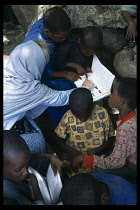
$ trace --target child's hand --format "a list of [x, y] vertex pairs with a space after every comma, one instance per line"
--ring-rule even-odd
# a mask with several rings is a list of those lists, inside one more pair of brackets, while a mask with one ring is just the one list
[[35, 201], [36, 200], [40, 200], [42, 203], [43, 204], [45, 205], [44, 200], [41, 193], [38, 183], [36, 176], [33, 174], [29, 173], [28, 176], [29, 181], [29, 185], [32, 189]]
[[96, 148], [92, 149], [90, 149], [87, 151], [87, 155], [92, 156], [97, 154], [98, 152]]
[[80, 75], [84, 75], [86, 73], [86, 69], [84, 68], [79, 64], [78, 64], [76, 69], [78, 74]]
[[137, 30], [136, 26], [135, 21], [131, 20], [133, 21], [130, 21], [127, 29], [126, 38], [131, 41], [134, 42], [136, 41], [137, 34]]
[[89, 73], [93, 73], [90, 66], [87, 66], [86, 68], [86, 72]]
[[28, 175], [29, 185], [32, 186], [38, 186], [38, 182], [36, 176], [33, 174], [29, 173]]
[[77, 73], [68, 71], [65, 71], [65, 78], [68, 79], [73, 82], [78, 81], [76, 80], [81, 79], [79, 75]]
[[90, 90], [93, 88], [94, 84], [93, 82], [87, 79], [86, 78], [82, 85], [86, 87]]
[[50, 160], [52, 168], [54, 172], [54, 175], [58, 174], [57, 173], [57, 169], [60, 174], [61, 176], [62, 163], [58, 157], [54, 155], [50, 155]]
[[64, 153], [62, 157], [62, 160], [69, 160], [74, 157], [80, 154], [81, 154], [81, 152], [71, 147], [70, 146], [67, 150], [67, 153]]
[[70, 164], [73, 170], [75, 171], [77, 167], [82, 165], [83, 161], [83, 155], [78, 155], [76, 156], [70, 160]]
[[81, 66], [80, 64], [76, 63], [68, 62], [66, 65], [66, 67], [73, 68], [76, 70], [78, 75], [84, 75], [86, 73], [86, 69]]

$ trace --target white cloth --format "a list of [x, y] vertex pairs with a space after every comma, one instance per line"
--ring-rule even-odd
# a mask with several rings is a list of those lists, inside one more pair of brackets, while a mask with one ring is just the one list
[[46, 63], [46, 59], [44, 54], [42, 50], [38, 44], [33, 41], [28, 41], [17, 46], [12, 52], [9, 57], [8, 65], [4, 69], [4, 104], [3, 108], [4, 118], [4, 130], [9, 129], [13, 126], [16, 121], [20, 119], [26, 114], [26, 116], [33, 119], [37, 117], [49, 106], [60, 106], [67, 105], [69, 100], [69, 95], [73, 90], [73, 89], [65, 91], [60, 91], [54, 90], [43, 84], [41, 84], [41, 76], [44, 70]]
[[136, 15], [137, 17], [137, 5], [123, 5], [121, 9], [122, 11], [126, 11], [131, 12], [129, 13], [135, 17]]

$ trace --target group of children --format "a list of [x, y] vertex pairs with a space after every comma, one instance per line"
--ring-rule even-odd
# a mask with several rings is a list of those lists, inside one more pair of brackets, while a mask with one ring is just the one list
[[[49, 61], [45, 67], [42, 77], [42, 83], [56, 90], [67, 90], [75, 88], [70, 94], [69, 99], [69, 105], [60, 107], [49, 107], [47, 110], [55, 124], [55, 129], [54, 150], [59, 158], [48, 154], [31, 154], [27, 144], [18, 134], [10, 130], [4, 131], [4, 192], [5, 204], [12, 201], [9, 199], [12, 199], [20, 205], [45, 205], [37, 183], [34, 177], [28, 172], [28, 168], [30, 161], [40, 159], [50, 161], [55, 171], [62, 167], [61, 159], [64, 165], [68, 166], [69, 170], [65, 171], [69, 176], [73, 175], [73, 183], [70, 187], [75, 186], [79, 176], [83, 180], [79, 182], [78, 190], [74, 188], [77, 193], [82, 191], [82, 195], [79, 200], [70, 190], [67, 190], [66, 183], [71, 181], [64, 181], [60, 200], [65, 205], [85, 205], [101, 205], [110, 204], [121, 205], [127, 205], [125, 199], [114, 203], [108, 202], [109, 198], [102, 203], [100, 196], [104, 191], [111, 197], [111, 188], [103, 184], [100, 186], [101, 190], [98, 197], [93, 202], [92, 196], [86, 201], [84, 197], [86, 193], [85, 185], [80, 183], [90, 182], [89, 174], [93, 173], [93, 178], [95, 173], [101, 173], [102, 177], [107, 176], [111, 179], [108, 174], [112, 174], [117, 177], [122, 177], [132, 183], [132, 185], [126, 181], [132, 190], [136, 195], [136, 185], [137, 155], [137, 130], [136, 126], [137, 120], [137, 110], [136, 97], [137, 93], [136, 86], [136, 79], [130, 78], [120, 78], [114, 86], [109, 99], [109, 104], [110, 108], [117, 108], [119, 111], [120, 122], [115, 133], [109, 114], [106, 109], [98, 105], [94, 102], [90, 90], [94, 84], [86, 85], [77, 89], [73, 82], [79, 78], [79, 76], [91, 71], [91, 66], [92, 56], [102, 47], [103, 36], [101, 31], [96, 27], [89, 26], [83, 29], [73, 30], [70, 33], [71, 25], [70, 20], [63, 8], [54, 7], [46, 11], [43, 17], [34, 24], [25, 38], [24, 42], [31, 40], [35, 41], [39, 39], [44, 39], [46, 43], [50, 43], [50, 57]], [[129, 204], [136, 205], [136, 197], [133, 192], [132, 200]], [[71, 195], [68, 202], [64, 202], [67, 196], [68, 191]], [[31, 186], [34, 194], [34, 199], [32, 198], [29, 186]], [[95, 184], [87, 184], [96, 189]], [[98, 181], [98, 174], [95, 174], [95, 177]], [[103, 180], [99, 176], [99, 183]], [[61, 115], [58, 114], [61, 108]], [[124, 192], [126, 189], [121, 188]], [[58, 23], [54, 20], [58, 19]], [[86, 175], [82, 173], [90, 173]], [[77, 198], [74, 202], [72, 200]]]

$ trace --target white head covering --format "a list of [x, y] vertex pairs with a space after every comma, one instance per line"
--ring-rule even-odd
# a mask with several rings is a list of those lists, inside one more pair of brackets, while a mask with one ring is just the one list
[[[20, 113], [22, 113], [32, 109], [33, 111], [37, 108], [42, 104], [47, 101], [48, 105], [56, 106], [60, 106], [64, 105], [68, 103], [68, 97], [71, 91], [59, 91], [53, 90], [40, 82], [42, 73], [43, 73], [46, 63], [46, 59], [44, 54], [40, 46], [36, 42], [32, 41], [28, 41], [17, 46], [12, 52], [9, 57], [9, 61], [7, 65], [4, 70], [4, 120], [8, 119]], [[45, 106], [44, 108], [41, 112], [45, 110]]]

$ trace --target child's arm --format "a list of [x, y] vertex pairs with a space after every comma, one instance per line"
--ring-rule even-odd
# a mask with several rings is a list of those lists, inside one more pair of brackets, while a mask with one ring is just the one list
[[58, 169], [58, 172], [61, 174], [62, 163], [61, 162], [59, 159], [59, 158], [52, 154], [45, 154], [31, 153], [31, 160], [29, 161], [33, 162], [37, 160], [46, 160], [50, 161], [52, 168], [54, 172], [54, 175], [56, 175]]
[[81, 154], [80, 152], [75, 149], [68, 146], [67, 146], [65, 142], [66, 142], [66, 139], [64, 139], [56, 135], [55, 139], [54, 140], [55, 142], [55, 146], [53, 148], [57, 155], [61, 158], [63, 157], [63, 155], [67, 153], [69, 157], [70, 158], [71, 158], [79, 154]]
[[86, 72], [89, 73], [93, 73], [90, 66], [86, 66]]
[[44, 79], [59, 78], [63, 78], [71, 80], [73, 82], [78, 81], [76, 80], [80, 79], [80, 77], [77, 73], [69, 71], [52, 71], [52, 74], [45, 78]]
[[76, 69], [76, 70], [79, 75], [83, 75], [86, 74], [86, 69], [79, 64], [77, 63], [68, 62], [66, 65], [66, 67], [68, 67]]
[[45, 206], [44, 200], [42, 196], [41, 191], [40, 191], [37, 179], [34, 174], [29, 173], [28, 178], [29, 181], [29, 185], [32, 191], [34, 199], [36, 202], [38, 200], [42, 202], [42, 204], [44, 204]]
[[133, 18], [132, 17], [133, 13], [135, 14], [133, 15], [137, 15], [134, 13], [137, 13], [137, 11], [135, 11], [133, 7], [130, 7], [131, 6], [133, 5], [129, 5], [129, 9], [128, 7], [127, 9], [128, 6], [126, 7], [127, 6], [123, 7], [123, 8], [121, 12], [122, 15], [125, 20], [128, 24], [126, 35], [126, 38], [131, 41], [135, 42], [137, 35], [137, 29], [136, 24]]
[[100, 146], [93, 149], [87, 151], [87, 154], [90, 155], [101, 155], [107, 151], [107, 150], [112, 149], [113, 149], [115, 141], [115, 136], [111, 136], [113, 137], [109, 137], [108, 141], [106, 141]]

